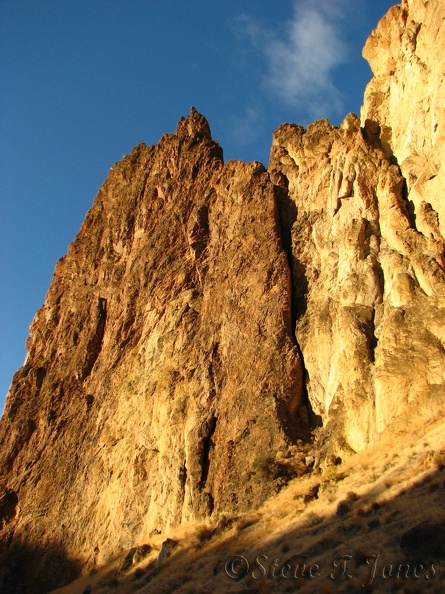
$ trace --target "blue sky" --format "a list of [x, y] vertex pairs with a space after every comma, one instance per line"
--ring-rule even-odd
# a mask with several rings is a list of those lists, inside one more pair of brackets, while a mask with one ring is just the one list
[[360, 52], [367, 37], [394, 1], [386, 0], [227, 0], [221, 2], [201, 0], [0, 0], [0, 292], [0, 411], [14, 372], [23, 364], [28, 327], [45, 297], [57, 259], [66, 253], [111, 166], [138, 143], [155, 144], [164, 133], [173, 132], [182, 115], [187, 115], [192, 104], [208, 118], [214, 138], [222, 145], [226, 159], [259, 160], [267, 165], [273, 130], [286, 121], [304, 125], [324, 116], [337, 126], [349, 111], [359, 112], [365, 86], [372, 74]]

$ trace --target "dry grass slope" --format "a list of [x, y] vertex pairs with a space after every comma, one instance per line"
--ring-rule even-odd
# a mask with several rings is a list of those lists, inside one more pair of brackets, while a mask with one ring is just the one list
[[[444, 494], [445, 484], [445, 421], [438, 420], [427, 428], [419, 426], [413, 431], [378, 444], [355, 456], [347, 463], [295, 478], [259, 510], [233, 517], [222, 514], [211, 525], [191, 524], [147, 540], [153, 548], [150, 554], [126, 574], [120, 574], [118, 568], [126, 552], [105, 566], [62, 589], [55, 590], [53, 594], [157, 594], [254, 593], [265, 594], [290, 592], [313, 593], [359, 592], [420, 594], [445, 592], [445, 556], [444, 543], [434, 550], [434, 536], [425, 550], [419, 537], [407, 557], [400, 548], [402, 536], [413, 527], [426, 522], [445, 526]], [[180, 543], [168, 558], [156, 562], [162, 543], [168, 537]]]

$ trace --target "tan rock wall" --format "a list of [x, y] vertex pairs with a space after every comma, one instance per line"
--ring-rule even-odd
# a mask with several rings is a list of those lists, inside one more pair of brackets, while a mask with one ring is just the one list
[[445, 314], [445, 279], [442, 261], [443, 244], [418, 232], [410, 218], [404, 179], [393, 159], [376, 145], [372, 127], [361, 129], [359, 119], [351, 113], [339, 128], [331, 127], [326, 119], [311, 125], [306, 130], [294, 125], [284, 125], [275, 133], [269, 168], [271, 178], [282, 187], [282, 232], [287, 237], [292, 261], [297, 340], [304, 359], [308, 397], [315, 413], [321, 417], [330, 439], [330, 447], [337, 451], [361, 450], [387, 429], [392, 430], [409, 415], [432, 410], [443, 402], [445, 360], [443, 323]]
[[367, 118], [376, 122], [382, 127], [382, 137], [396, 156], [409, 190], [409, 198], [416, 216], [416, 228], [423, 234], [443, 242], [445, 235], [445, 171], [443, 166], [445, 151], [445, 72], [444, 65], [445, 43], [445, 22], [443, 18], [445, 7], [443, 0], [406, 0], [399, 5], [391, 8], [368, 39], [363, 52], [373, 71], [374, 77], [367, 86], [361, 117], [363, 125]]

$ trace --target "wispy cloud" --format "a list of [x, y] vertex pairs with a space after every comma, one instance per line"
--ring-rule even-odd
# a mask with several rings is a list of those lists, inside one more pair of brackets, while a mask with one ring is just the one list
[[339, 0], [333, 4], [331, 0], [294, 0], [293, 15], [281, 31], [272, 31], [260, 26], [251, 18], [243, 16], [243, 31], [255, 46], [262, 51], [266, 59], [266, 67], [263, 81], [267, 89], [283, 102], [297, 109], [303, 110], [313, 117], [317, 117], [341, 110], [342, 106], [341, 92], [336, 88], [332, 75], [335, 68], [347, 60], [348, 48], [344, 38], [342, 26], [349, 0]]

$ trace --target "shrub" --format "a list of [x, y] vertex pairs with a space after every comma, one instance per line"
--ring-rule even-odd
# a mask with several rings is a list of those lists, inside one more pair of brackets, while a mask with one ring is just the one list
[[349, 491], [347, 494], [346, 498], [348, 502], [352, 502], [351, 503], [358, 500], [359, 499], [359, 495], [353, 491]]
[[441, 470], [445, 468], [445, 454], [440, 452], [436, 452], [434, 455], [433, 460], [434, 464], [438, 467], [437, 468]]
[[336, 511], [336, 515], [340, 516], [344, 516], [351, 511], [352, 506], [351, 505], [350, 501], [346, 500], [343, 500], [338, 503]]
[[210, 539], [214, 532], [214, 529], [204, 524], [200, 524], [202, 525], [198, 525], [195, 529], [195, 535], [198, 541], [201, 542]]
[[269, 478], [273, 476], [274, 472], [275, 462], [275, 458], [270, 454], [261, 454], [254, 460], [252, 468], [254, 472], [258, 474], [262, 477]]
[[312, 526], [318, 525], [319, 524], [323, 521], [323, 517], [319, 516], [318, 514], [314, 512], [310, 512], [307, 516], [307, 523]]
[[346, 474], [343, 472], [338, 472], [338, 468], [335, 466], [328, 466], [323, 473], [323, 480], [324, 482], [328, 482], [335, 483], [343, 480], [346, 478]]
[[218, 521], [216, 530], [219, 531], [229, 530], [233, 525], [237, 519], [237, 516], [231, 516], [224, 512], [220, 514]]
[[275, 455], [272, 453], [260, 454], [254, 461], [252, 467], [252, 471], [257, 475], [257, 479], [262, 480], [276, 480], [278, 485], [285, 485], [289, 480], [307, 473], [309, 470], [305, 463], [305, 459], [304, 455], [296, 450], [296, 448], [291, 446], [288, 450], [279, 450]]
[[324, 481], [329, 482], [333, 481], [336, 482], [338, 481], [338, 472], [336, 467], [334, 466], [328, 466], [323, 473], [323, 477]]
[[379, 518], [374, 518], [368, 522], [368, 527], [371, 529], [376, 528], [380, 526], [380, 522]]
[[238, 531], [240, 531], [244, 530], [248, 528], [259, 521], [261, 517], [259, 514], [247, 514], [247, 515], [240, 517], [238, 521], [236, 526]]

